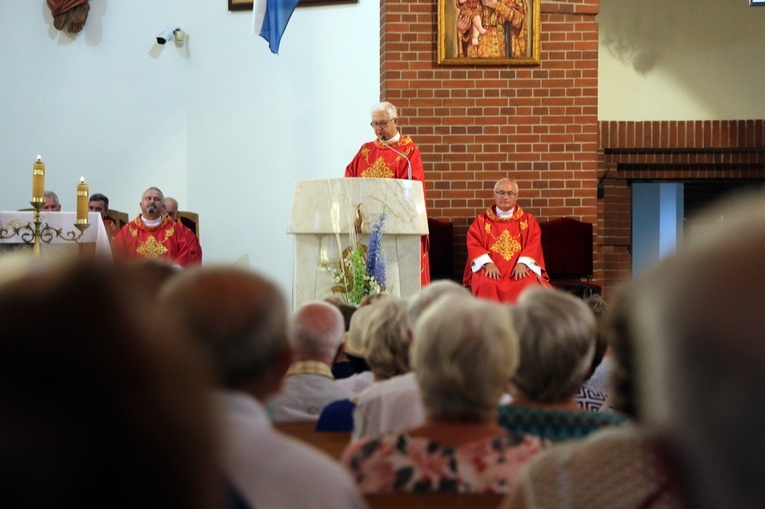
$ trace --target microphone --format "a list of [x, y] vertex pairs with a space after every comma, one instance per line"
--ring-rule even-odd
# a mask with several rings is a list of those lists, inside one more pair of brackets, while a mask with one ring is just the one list
[[393, 151], [403, 157], [407, 161], [408, 169], [408, 180], [412, 180], [412, 165], [410, 159], [406, 155], [392, 147], [388, 145], [386, 136], [382, 135], [381, 140], [382, 144], [387, 148]]

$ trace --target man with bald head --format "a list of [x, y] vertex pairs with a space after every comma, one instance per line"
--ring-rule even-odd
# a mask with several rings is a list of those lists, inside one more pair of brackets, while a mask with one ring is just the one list
[[123, 226], [114, 238], [112, 249], [115, 259], [154, 258], [163, 258], [172, 261], [174, 265], [185, 266], [199, 264], [202, 260], [202, 251], [197, 237], [187, 228], [180, 223], [173, 220], [165, 214], [165, 199], [162, 191], [155, 187], [151, 187], [143, 193], [140, 205], [141, 213], [134, 220]]
[[175, 221], [179, 220], [177, 216], [179, 206], [177, 200], [171, 197], [165, 197], [165, 206], [166, 214], [171, 217]]
[[164, 289], [160, 298], [160, 308], [166, 324], [179, 335], [200, 347], [213, 369], [216, 385], [212, 400], [222, 442], [222, 464], [227, 477], [252, 507], [308, 507], [322, 509], [357, 509], [365, 505], [350, 475], [334, 460], [315, 449], [275, 430], [263, 405], [269, 396], [278, 392], [285, 373], [293, 358], [288, 336], [287, 304], [285, 296], [273, 282], [251, 271], [232, 267], [207, 267], [188, 270], [174, 278]]
[[331, 368], [343, 340], [344, 330], [344, 318], [336, 306], [322, 301], [304, 303], [292, 316], [290, 326], [290, 342], [295, 354], [295, 361], [289, 368], [285, 376], [282, 393], [270, 400], [268, 407], [274, 421], [317, 421], [325, 405], [338, 400], [349, 398], [352, 393], [348, 388], [335, 384]]

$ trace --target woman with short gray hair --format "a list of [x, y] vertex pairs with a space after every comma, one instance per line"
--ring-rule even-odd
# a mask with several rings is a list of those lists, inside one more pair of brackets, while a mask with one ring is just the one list
[[510, 431], [521, 433], [532, 433], [553, 442], [582, 437], [606, 425], [626, 422], [625, 416], [582, 411], [577, 401], [578, 390], [588, 375], [596, 345], [597, 325], [594, 314], [582, 300], [562, 291], [543, 288], [532, 288], [525, 291], [510, 311], [519, 340], [520, 350], [520, 366], [511, 380], [510, 389], [513, 400], [510, 405], [500, 407], [500, 424]]
[[415, 326], [411, 360], [419, 384], [426, 416], [424, 422], [397, 435], [366, 437], [351, 443], [343, 455], [343, 463], [353, 474], [362, 492], [375, 493], [397, 491], [506, 493], [514, 483], [521, 466], [542, 448], [537, 437], [525, 437], [507, 432], [496, 423], [497, 405], [508, 379], [512, 376], [518, 364], [518, 344], [509, 315], [503, 305], [466, 296], [448, 295], [438, 300], [423, 313]]

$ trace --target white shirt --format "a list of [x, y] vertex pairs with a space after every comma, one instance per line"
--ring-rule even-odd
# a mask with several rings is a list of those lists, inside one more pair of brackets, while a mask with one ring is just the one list
[[[336, 384], [330, 369], [327, 365], [312, 360], [293, 363], [283, 381], [281, 392], [273, 396], [267, 403], [268, 412], [274, 422], [317, 421], [325, 406], [335, 401], [352, 397], [352, 391]], [[305, 368], [299, 369], [291, 373], [294, 368]]]
[[359, 509], [367, 507], [351, 476], [336, 460], [314, 448], [279, 432], [273, 428], [262, 405], [254, 398], [244, 393], [229, 391], [221, 391], [213, 394], [219, 428], [223, 443], [223, 467], [232, 483], [252, 506], [258, 509], [308, 508], [317, 509]]
[[354, 374], [349, 377], [335, 380], [335, 384], [351, 391], [354, 395], [359, 394], [371, 386], [375, 382], [374, 375], [371, 371], [368, 370], [363, 372]]
[[414, 371], [377, 382], [361, 394], [354, 410], [354, 428], [352, 434], [353, 439], [376, 435], [397, 433], [405, 429], [422, 423], [425, 418], [425, 414], [421, 399], [420, 390]]

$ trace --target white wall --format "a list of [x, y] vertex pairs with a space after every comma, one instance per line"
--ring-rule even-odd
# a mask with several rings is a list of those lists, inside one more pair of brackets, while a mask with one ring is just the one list
[[696, 120], [751, 119], [765, 118], [765, 7], [748, 7], [748, 0], [601, 0], [600, 13], [597, 18], [600, 26], [599, 81], [599, 116], [601, 120]]
[[[368, 124], [370, 106], [379, 100], [379, 0], [361, 0], [356, 4], [296, 9], [283, 39], [279, 56], [270, 53], [267, 42], [251, 32], [251, 12], [228, 13], [226, 0], [164, 0], [160, 2], [117, 2], [90, 0], [91, 10], [84, 31], [74, 36], [55, 30], [45, 0], [10, 0], [0, 3], [0, 210], [27, 207], [31, 194], [31, 168], [36, 154], [42, 154], [47, 167], [46, 187], [59, 193], [64, 209], [74, 210], [77, 179], [84, 174], [92, 191], [108, 194], [113, 208], [136, 214], [143, 189], [154, 184], [181, 201], [181, 208], [200, 212], [201, 239], [206, 262], [228, 262], [247, 255], [252, 266], [272, 273], [288, 292], [292, 285], [293, 242], [286, 232], [294, 180], [340, 176], [362, 142], [372, 137]], [[165, 27], [181, 27], [189, 36], [187, 48], [156, 44], [155, 36]]]

